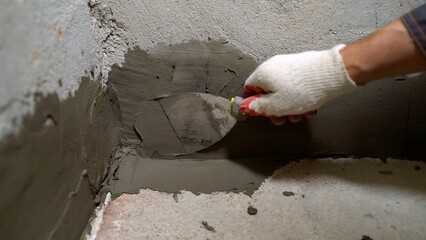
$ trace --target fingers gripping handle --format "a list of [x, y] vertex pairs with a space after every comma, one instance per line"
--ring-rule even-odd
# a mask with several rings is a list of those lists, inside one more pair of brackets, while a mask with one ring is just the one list
[[241, 97], [237, 96], [230, 99], [230, 109], [231, 113], [238, 121], [242, 121], [246, 119], [248, 116], [247, 114], [241, 111], [240, 106], [241, 104], [245, 99]]

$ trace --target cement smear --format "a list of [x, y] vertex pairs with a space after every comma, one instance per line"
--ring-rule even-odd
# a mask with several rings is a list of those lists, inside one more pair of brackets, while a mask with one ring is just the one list
[[144, 153], [149, 156], [171, 154], [183, 154], [192, 153], [204, 149], [221, 140], [232, 128], [235, 124], [237, 120], [231, 113], [229, 107], [229, 100], [221, 97], [203, 93], [186, 93], [163, 98], [157, 100], [142, 102], [140, 110], [136, 115], [134, 126], [142, 140], [141, 146]]
[[[141, 140], [142, 142], [133, 146], [135, 150], [130, 157], [118, 158], [120, 162], [115, 168], [110, 189], [115, 195], [125, 192], [136, 192], [141, 188], [150, 188], [165, 191], [176, 192], [185, 188], [194, 192], [233, 191], [244, 191], [250, 195], [275, 168], [283, 163], [255, 160], [251, 160], [250, 153], [244, 154], [244, 142], [233, 142], [225, 147], [217, 143], [205, 151], [210, 153], [202, 157], [185, 158], [186, 154], [178, 161], [173, 159], [180, 158], [172, 154], [188, 153], [204, 148], [219, 139], [213, 139], [219, 130], [212, 128], [211, 123], [214, 119], [211, 107], [201, 109], [204, 114], [200, 114], [198, 123], [189, 123], [185, 116], [189, 100], [175, 110], [176, 101], [165, 98], [158, 101], [146, 101], [167, 96], [190, 92], [208, 93], [226, 98], [242, 95], [244, 81], [258, 64], [249, 56], [245, 55], [225, 42], [212, 41], [208, 42], [193, 41], [184, 44], [169, 46], [160, 46], [147, 52], [137, 48], [127, 53], [122, 67], [114, 65], [109, 76], [109, 84], [117, 94], [122, 112], [124, 132], [129, 140]], [[188, 136], [188, 124], [196, 125], [198, 133], [212, 133], [210, 138], [203, 142], [200, 136], [196, 136], [196, 141], [180, 141], [179, 136]], [[251, 125], [258, 123], [262, 126], [274, 130], [264, 119], [256, 119], [260, 121], [247, 121], [231, 131], [230, 135], [239, 135]], [[237, 157], [241, 155], [248, 155], [247, 162], [243, 160], [230, 161], [233, 156]], [[156, 112], [163, 109], [167, 114], [152, 119]], [[171, 160], [159, 160], [169, 153]], [[233, 154], [231, 148], [235, 148], [238, 154]], [[156, 123], [155, 127], [145, 123]]]
[[[253, 117], [239, 123], [220, 141], [208, 148], [191, 154], [179, 155], [165, 157], [152, 152], [180, 153], [182, 149], [175, 137], [152, 133], [140, 139], [134, 128], [136, 119], [147, 117], [142, 113], [161, 106], [143, 106], [142, 102], [165, 96], [187, 92], [196, 92], [209, 93], [227, 98], [242, 94], [243, 82], [256, 67], [255, 61], [224, 42], [204, 42], [194, 41], [178, 45], [160, 46], [147, 52], [137, 48], [126, 53], [123, 67], [114, 66], [109, 76], [110, 85], [117, 93], [123, 119], [124, 130], [129, 142], [136, 143], [131, 146], [132, 157], [118, 157], [120, 163], [115, 168], [111, 189], [115, 195], [124, 192], [135, 192], [141, 188], [150, 188], [162, 191], [176, 192], [183, 189], [206, 193], [222, 190], [227, 191], [233, 190], [251, 192], [245, 187], [251, 184], [255, 190], [264, 178], [271, 173], [276, 165], [284, 165], [288, 159], [337, 155], [342, 156], [352, 155], [356, 156], [393, 157], [417, 159], [425, 157], [426, 135], [422, 134], [426, 131], [426, 98], [421, 89], [426, 89], [426, 84], [422, 75], [404, 81], [389, 79], [367, 85], [363, 90], [343, 97], [319, 109], [319, 113], [314, 119], [296, 124], [287, 123], [280, 127], [273, 126], [267, 119]], [[168, 144], [158, 144], [148, 151], [142, 147], [144, 140], [161, 137], [168, 139]], [[167, 128], [171, 124], [165, 117], [158, 120], [158, 128]], [[251, 160], [257, 158], [270, 160], [259, 161]]]
[[193, 159], [167, 160], [165, 159], [153, 159], [143, 158], [137, 155], [131, 154], [127, 154], [119, 158], [119, 162], [113, 170], [113, 174], [108, 183], [108, 191], [113, 192], [113, 196], [115, 197], [124, 193], [138, 193], [140, 188], [146, 188], [161, 191], [177, 193], [182, 190], [192, 191], [194, 193], [209, 193], [217, 191], [234, 192], [243, 192], [248, 195], [252, 195], [256, 189], [260, 186], [267, 176], [270, 176], [276, 169], [284, 164], [283, 161], [279, 161], [271, 159], [240, 159], [236, 160], [222, 159], [213, 159], [200, 161]]
[[[0, 208], [0, 231], [5, 239], [57, 239], [78, 238], [101, 195], [110, 190], [116, 196], [124, 192], [136, 192], [141, 188], [149, 188], [162, 191], [177, 192], [184, 189], [199, 192], [229, 191], [253, 193], [265, 178], [288, 159], [339, 154], [345, 155], [414, 158], [424, 158], [426, 143], [426, 98], [424, 91], [426, 84], [422, 75], [405, 81], [385, 80], [366, 86], [364, 90], [339, 99], [321, 109], [314, 119], [296, 124], [287, 123], [280, 127], [273, 126], [266, 118], [251, 118], [239, 123], [220, 141], [208, 148], [191, 154], [170, 156], [149, 155], [141, 146], [141, 140], [134, 128], [136, 116], [146, 109], [141, 107], [142, 102], [169, 95], [190, 92], [209, 93], [227, 98], [242, 94], [243, 80], [257, 67], [254, 60], [223, 42], [194, 42], [171, 46], [162, 46], [147, 52], [137, 48], [128, 52], [123, 67], [114, 66], [110, 75], [109, 92], [102, 92], [100, 83], [83, 80], [80, 88], [75, 95], [62, 102], [55, 95], [39, 96], [35, 115], [27, 117], [21, 134], [10, 136], [0, 143], [0, 187], [1, 191]], [[109, 158], [121, 139], [121, 147], [113, 158]], [[160, 129], [171, 123], [164, 119], [157, 124]], [[157, 145], [159, 151], [166, 147]], [[150, 137], [159, 137], [152, 133]]]
[[24, 121], [24, 126], [18, 135], [10, 135], [0, 143], [0, 192], [0, 231], [3, 239], [78, 239], [95, 207], [94, 197], [107, 174], [111, 153], [120, 138], [119, 123], [120, 114], [114, 100], [114, 96], [103, 91], [99, 82], [94, 82], [84, 78], [81, 83], [80, 88], [74, 95], [61, 103], [56, 95], [40, 96], [37, 101], [35, 115], [26, 117]]
[[125, 56], [125, 61], [121, 67], [114, 65], [109, 76], [109, 82], [117, 94], [122, 112], [124, 130], [128, 138], [139, 139], [133, 128], [136, 113], [140, 111], [140, 104], [144, 101], [175, 94], [190, 92], [208, 93], [226, 98], [242, 94], [243, 82], [255, 68], [257, 64], [253, 59], [225, 43], [221, 42], [207, 42], [193, 41], [184, 44], [158, 47], [147, 52], [137, 48], [128, 51]]

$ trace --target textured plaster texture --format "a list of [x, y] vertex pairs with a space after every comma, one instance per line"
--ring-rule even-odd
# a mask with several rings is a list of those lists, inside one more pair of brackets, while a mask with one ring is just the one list
[[97, 78], [104, 79], [103, 75], [107, 75], [109, 68], [113, 63], [120, 62], [122, 56], [128, 47], [128, 41], [121, 26], [112, 20], [110, 9], [99, 4], [91, 5], [85, 0], [72, 1], [58, 0], [23, 1], [11, 0], [6, 0], [1, 2], [0, 13], [0, 21], [2, 25], [0, 32], [0, 60], [1, 64], [0, 89], [0, 138], [9, 133], [17, 133], [21, 126], [23, 115], [33, 113], [36, 102], [39, 96], [51, 93], [57, 93], [60, 99], [64, 100], [75, 92], [79, 88], [80, 77], [87, 76], [93, 79]]
[[[191, 91], [208, 92], [228, 98], [239, 94], [244, 80], [257, 64], [252, 61], [240, 61], [252, 57], [260, 61], [273, 54], [331, 47], [338, 43], [347, 43], [365, 35], [397, 17], [413, 6], [410, 2], [321, 2], [303, 1], [283, 3], [275, 1], [262, 1], [255, 5], [237, 1], [233, 2], [173, 1], [139, 2], [135, 1], [129, 6], [113, 2], [109, 3], [118, 22], [122, 22], [138, 46], [126, 52], [123, 64], [113, 66], [108, 79], [111, 88], [115, 90], [120, 101], [124, 130], [127, 137], [132, 139], [139, 155], [146, 158], [131, 157], [123, 159], [114, 171], [115, 175], [110, 186], [114, 196], [123, 192], [134, 192], [141, 188], [149, 188], [161, 191], [173, 192], [182, 189], [206, 193], [231, 189], [241, 191], [248, 187], [257, 188], [264, 177], [270, 174], [270, 163], [260, 166], [249, 161], [256, 157], [263, 159], [270, 156], [284, 158], [339, 154], [362, 156], [423, 157], [426, 138], [422, 133], [426, 127], [426, 99], [422, 90], [426, 87], [423, 75], [404, 81], [389, 79], [370, 84], [359, 91], [345, 96], [321, 108], [314, 119], [296, 124], [288, 123], [281, 127], [276, 127], [261, 119], [251, 118], [236, 125], [226, 137], [212, 147], [190, 155], [179, 156], [177, 161], [158, 160], [165, 151], [172, 155], [180, 152], [168, 147], [181, 146], [169, 135], [163, 138], [171, 141], [167, 144], [154, 144], [153, 149], [146, 148], [151, 139], [157, 140], [163, 133], [156, 130], [148, 134], [141, 131], [141, 126], [152, 129], [142, 121], [155, 116], [156, 106], [151, 109], [142, 105], [144, 101], [167, 95]], [[157, 127], [165, 129], [167, 122], [156, 118]], [[222, 87], [231, 82], [236, 87], [228, 88]], [[215, 181], [209, 181], [219, 175], [223, 177]], [[238, 163], [229, 159], [239, 159]], [[240, 180], [234, 176], [244, 176]], [[234, 70], [226, 72], [227, 67]], [[233, 174], [235, 170], [242, 174]]]
[[[79, 89], [81, 77], [86, 76], [105, 85], [112, 65], [121, 66], [127, 49], [138, 47], [147, 52], [158, 45], [181, 44], [194, 40], [199, 41], [217, 40], [231, 45], [260, 62], [274, 54], [326, 48], [355, 40], [369, 33], [424, 1], [381, 0], [369, 1], [344, 0], [312, 1], [230, 1], [210, 0], [170, 1], [164, 0], [136, 1], [101, 1], [95, 0], [85, 1], [43, 0], [37, 1], [7, 0], [0, 3], [0, 72], [0, 142], [8, 133], [19, 133], [25, 115], [36, 112], [37, 102], [52, 98], [62, 113], [70, 113], [90, 119], [99, 92], [92, 93], [82, 88], [82, 95], [94, 100], [82, 107], [78, 93], [74, 107], [63, 103]], [[17, 196], [3, 200], [14, 204], [23, 201], [28, 209], [32, 204], [41, 214], [26, 211], [18, 218], [14, 211], [26, 209], [21, 207], [14, 208], [1, 204], [8, 213], [10, 227], [3, 225], [2, 236], [32, 234], [34, 239], [58, 238], [63, 239], [67, 236], [77, 236], [87, 220], [94, 205], [91, 200], [108, 168], [100, 169], [108, 155], [104, 151], [98, 156], [104, 156], [99, 162], [87, 156], [106, 146], [85, 149], [86, 145], [73, 148], [67, 141], [73, 142], [74, 138], [65, 138], [64, 147], [53, 151], [59, 154], [48, 158], [33, 153], [49, 153], [54, 144], [37, 147], [24, 134], [24, 140], [10, 147], [8, 158], [0, 155], [0, 161], [23, 174], [21, 185], [9, 193]], [[421, 222], [422, 204], [415, 199], [424, 199], [423, 191], [416, 182], [406, 183], [405, 177], [380, 187], [365, 185], [348, 185], [348, 179], [332, 179], [333, 185], [329, 185], [328, 178], [321, 178], [325, 187], [311, 189], [315, 197], [308, 206], [315, 209], [323, 203], [328, 213], [315, 214], [305, 227], [306, 212], [301, 212], [300, 219], [285, 218], [296, 229], [307, 229], [320, 235], [322, 230], [315, 225], [329, 219], [336, 206], [341, 206], [340, 196], [348, 203], [348, 215], [357, 217], [363, 206], [375, 217], [359, 220], [362, 224], [388, 213], [389, 224], [397, 218], [406, 221], [398, 226], [390, 224], [378, 226], [391, 232], [394, 227], [416, 239], [424, 237], [419, 227], [410, 232], [408, 226], [416, 226], [414, 221]], [[200, 219], [195, 215], [189, 215], [187, 226], [196, 226], [198, 231], [207, 229], [209, 234], [214, 232], [234, 234], [235, 230], [224, 228], [234, 226], [240, 218], [224, 218], [220, 221], [234, 220], [222, 225], [206, 217], [208, 203], [222, 207], [228, 202], [234, 202], [235, 209], [247, 209], [246, 203], [258, 208], [257, 216], [265, 219], [253, 220], [258, 232], [267, 235], [268, 226], [262, 223], [266, 218], [261, 207], [276, 201], [275, 197], [282, 196], [282, 191], [304, 192], [299, 187], [311, 188], [310, 183], [295, 184], [293, 180], [275, 182], [273, 177], [251, 198], [245, 195], [220, 193], [196, 196], [188, 192], [176, 196], [187, 200], [186, 208], [206, 209], [197, 213], [205, 219]], [[180, 210], [169, 205], [176, 203], [173, 195], [143, 190], [140, 198], [131, 201], [144, 203], [141, 208], [156, 209], [162, 213], [156, 215], [160, 223]], [[70, 132], [82, 140], [94, 140], [59, 120], [57, 128], [47, 112], [38, 112], [36, 128], [29, 135], [46, 140], [42, 137], [46, 128], [58, 134], [58, 140]], [[63, 177], [65, 183], [52, 180], [61, 192], [48, 191], [52, 198], [35, 198], [31, 191], [43, 195], [38, 189], [51, 190], [39, 170], [43, 166], [34, 160], [50, 163], [60, 169], [55, 176]], [[409, 104], [412, 89], [419, 91], [418, 84], [403, 89], [403, 95], [398, 113], [406, 116], [406, 110], [411, 108], [421, 112], [423, 105]], [[13, 189], [16, 184], [12, 171], [2, 168], [8, 175], [2, 174], [2, 183]], [[387, 98], [375, 100], [365, 113], [368, 117], [386, 104]], [[387, 82], [382, 85], [378, 83], [377, 90], [363, 92], [367, 96], [374, 96], [377, 91], [384, 92], [387, 97], [398, 96], [399, 90], [390, 94], [381, 90], [394, 82]], [[362, 123], [357, 123], [353, 132], [359, 139], [359, 144], [370, 146], [364, 135], [358, 135], [364, 127]], [[370, 233], [374, 240], [374, 231], [368, 232], [368, 228], [383, 222], [376, 221], [363, 228], [366, 232], [353, 232], [356, 237]], [[420, 124], [410, 129], [422, 139], [424, 126]], [[354, 198], [338, 195], [347, 188], [357, 193]], [[60, 216], [48, 219], [53, 223], [47, 226], [40, 219], [46, 220], [46, 213], [54, 213]], [[82, 182], [81, 195], [72, 191], [76, 180]], [[64, 156], [77, 155], [76, 160], [68, 165], [63, 162]], [[342, 210], [338, 210], [339, 216], [333, 226], [345, 223]], [[144, 226], [134, 225], [130, 217], [128, 225], [135, 233]], [[385, 205], [375, 206], [381, 201], [388, 204], [398, 215], [392, 215]], [[340, 105], [329, 106], [353, 114], [351, 107], [344, 108]], [[331, 119], [330, 115], [324, 115], [316, 121], [325, 122]], [[396, 178], [398, 174], [385, 174], [379, 179]], [[278, 213], [287, 216], [275, 208], [268, 213], [268, 217]], [[344, 138], [330, 130], [330, 134], [338, 141]], [[24, 232], [18, 228], [27, 224], [33, 227]], [[33, 177], [42, 180], [40, 186], [35, 187]], [[395, 199], [405, 207], [393, 208]], [[412, 100], [423, 100], [421, 93], [417, 93]], [[375, 201], [362, 202], [365, 194]], [[291, 213], [293, 204], [281, 208]], [[345, 114], [340, 114], [337, 119], [345, 123]], [[83, 216], [80, 223], [72, 216]], [[43, 225], [43, 232], [32, 222]], [[347, 232], [356, 231], [345, 224]], [[357, 107], [364, 108], [367, 104], [360, 102]], [[57, 207], [53, 205], [64, 203], [68, 206]], [[81, 120], [81, 126], [87, 125], [87, 120]], [[53, 175], [46, 166], [43, 171]], [[63, 171], [72, 176], [65, 179]], [[251, 229], [241, 235], [249, 236]], [[255, 198], [259, 201], [259, 207], [255, 206]], [[72, 205], [70, 199], [78, 199]], [[71, 227], [70, 222], [80, 226]], [[87, 207], [82, 210], [82, 202]], [[145, 224], [149, 228], [157, 226]], [[82, 132], [89, 134], [83, 127]], [[53, 207], [47, 210], [43, 206]], [[151, 235], [151, 229], [145, 229]], [[28, 149], [30, 153], [21, 150]]]
[[87, 75], [93, 78], [100, 78], [105, 84], [111, 64], [124, 62], [123, 56], [129, 47], [138, 46], [145, 50], [160, 44], [177, 44], [191, 40], [204, 40], [211, 39], [228, 41], [243, 51], [262, 60], [275, 54], [327, 48], [339, 43], [348, 43], [369, 33], [424, 1], [341, 1], [335, 0], [325, 1], [262, 1], [254, 3], [243, 1], [140, 1], [133, 0], [124, 2], [118, 1], [60, 1], [46, 0], [30, 2], [7, 0], [0, 9], [0, 19], [2, 26], [0, 33], [1, 84], [0, 93], [0, 137], [9, 132], [17, 132], [23, 114], [33, 112], [35, 99], [34, 94], [57, 92], [62, 100], [78, 88], [80, 76]]
[[382, 0], [368, 1], [344, 0], [313, 1], [309, 0], [295, 1], [281, 1], [277, 0], [252, 2], [240, 0], [229, 1], [213, 0], [176, 0], [172, 1], [164, 0], [155, 0], [147, 1], [129, 0], [125, 5], [119, 1], [106, 1], [113, 11], [117, 20], [124, 23], [128, 32], [134, 37], [137, 45], [143, 48], [150, 48], [160, 43], [167, 44], [178, 44], [192, 39], [206, 40], [210, 37], [214, 40], [226, 40], [237, 46], [244, 52], [255, 55], [261, 60], [276, 54], [327, 48], [339, 43], [347, 43], [357, 39], [371, 32], [424, 1], [404, 1], [400, 0], [386, 1]]
[[84, 70], [89, 68], [93, 62], [95, 43], [95, 37], [91, 27], [89, 10], [85, 1], [55, 1], [51, 0], [33, 1], [22, 1], [6, 0], [1, 3], [0, 12], [0, 21], [2, 25], [0, 32], [0, 60], [1, 64], [0, 89], [0, 137], [9, 132], [17, 132], [20, 128], [12, 124], [15, 120], [18, 124], [22, 114], [32, 112], [35, 104], [35, 93], [47, 94], [53, 92], [57, 92], [61, 99], [67, 98], [69, 92], [76, 90], [79, 85], [78, 77], [84, 75]]
[[[114, 66], [109, 78], [116, 89], [121, 103], [123, 119], [126, 123], [133, 122], [134, 109], [126, 109], [126, 102], [135, 106], [149, 95], [157, 96], [158, 92], [170, 94], [177, 93], [173, 91], [157, 91], [167, 89], [161, 85], [164, 73], [158, 74], [159, 79], [148, 78], [135, 84], [135, 80], [142, 79], [156, 72], [155, 68], [143, 69], [143, 61], [139, 61], [144, 51], [154, 56], [157, 48], [177, 50], [176, 46], [190, 43], [194, 40], [205, 42], [221, 41], [241, 52], [252, 57], [259, 62], [275, 54], [288, 53], [308, 50], [329, 48], [340, 43], [349, 43], [366, 35], [403, 14], [423, 1], [348, 1], [259, 1], [252, 3], [241, 1], [131, 1], [127, 4], [111, 1], [104, 3], [111, 7], [117, 22], [123, 23], [127, 33], [138, 47], [127, 52], [122, 68]], [[304, 130], [296, 132], [301, 134], [295, 141], [301, 141], [302, 137], [312, 138], [315, 146], [320, 142], [327, 146], [313, 149], [318, 151], [363, 156], [384, 156], [421, 158], [424, 152], [420, 150], [426, 146], [426, 138], [420, 132], [426, 129], [426, 113], [423, 107], [426, 103], [426, 98], [421, 90], [425, 86], [424, 75], [416, 78], [399, 78], [407, 81], [397, 81], [390, 79], [369, 84], [363, 90], [345, 96], [321, 108], [317, 117], [306, 125]], [[244, 154], [251, 156], [279, 155], [282, 151], [281, 146], [264, 141], [254, 144], [252, 139], [261, 139], [266, 136], [262, 131], [256, 138], [245, 138], [251, 145], [262, 145], [262, 152], [253, 147], [233, 154], [223, 153], [212, 156], [217, 152], [211, 151], [202, 157], [235, 158]], [[188, 68], [188, 79], [197, 77], [196, 72], [206, 68], [195, 64]], [[187, 84], [185, 91], [201, 91], [193, 80]], [[195, 47], [184, 54], [197, 56], [198, 51], [203, 48]], [[121, 91], [118, 86], [128, 85], [131, 90]], [[299, 150], [306, 156], [305, 145], [300, 144]], [[171, 77], [172, 85], [179, 82]], [[176, 59], [176, 67], [183, 59]], [[179, 50], [172, 56], [181, 55]], [[147, 85], [140, 89], [141, 82]], [[131, 124], [130, 132], [135, 132]], [[277, 140], [285, 136], [277, 135]], [[152, 84], [155, 88], [147, 86]], [[162, 62], [157, 62], [160, 67]]]
[[348, 158], [334, 159], [326, 159], [294, 161], [276, 171], [251, 197], [241, 194], [220, 192], [196, 195], [185, 190], [178, 194], [171, 194], [148, 190], [142, 190], [136, 195], [125, 194], [112, 201], [105, 211], [103, 221], [96, 239], [343, 239], [424, 239], [426, 235], [424, 224], [426, 220], [426, 180], [425, 176], [426, 164], [422, 162], [388, 159], [386, 164], [380, 160], [371, 158], [353, 159]]
[[[119, 142], [114, 129], [120, 114], [113, 111], [114, 100], [107, 95], [105, 88], [97, 79], [103, 80], [101, 72], [109, 66], [108, 61], [119, 61], [112, 57], [107, 58], [105, 52], [110, 49], [105, 47], [113, 41], [118, 45], [121, 38], [116, 36], [121, 30], [110, 18], [108, 8], [101, 15], [97, 14], [102, 6], [91, 6], [85, 1], [56, 1], [51, 0], [31, 1], [7, 1], [0, 2], [0, 73], [0, 189], [2, 197], [0, 201], [0, 235], [6, 239], [77, 239], [86, 226], [96, 204], [94, 199], [107, 172], [111, 152]], [[112, 55], [121, 54], [118, 46]], [[122, 47], [123, 51], [128, 48], [124, 43]]]
[[348, 43], [369, 33], [424, 1], [385, 1], [381, 0], [371, 1], [339, 0], [319, 1], [259, 1], [255, 3], [244, 1], [194, 1], [153, 1], [100, 1], [96, 0], [84, 1], [61, 1], [45, 0], [28, 2], [24, 1], [6, 0], [0, 10], [0, 19], [2, 26], [0, 33], [1, 86], [0, 91], [0, 137], [9, 132], [16, 132], [23, 114], [32, 112], [34, 108], [34, 94], [57, 92], [62, 100], [78, 88], [79, 76], [100, 77], [105, 84], [112, 63], [121, 63], [127, 48], [137, 45], [143, 49], [148, 49], [159, 44], [176, 44], [195, 39], [200, 40], [225, 40], [261, 60], [275, 54], [327, 48], [339, 43]]

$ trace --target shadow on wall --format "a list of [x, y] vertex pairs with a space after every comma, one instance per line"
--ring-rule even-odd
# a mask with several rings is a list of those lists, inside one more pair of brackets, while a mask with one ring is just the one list
[[214, 158], [218, 157], [241, 158], [253, 156], [292, 158], [338, 156], [377, 157], [382, 158], [393, 157], [423, 160], [426, 155], [425, 151], [426, 147], [426, 98], [424, 94], [426, 90], [426, 82], [423, 75], [404, 81], [397, 81], [390, 79], [375, 82], [354, 93], [340, 98], [318, 110], [318, 115], [310, 120], [304, 120], [299, 124], [287, 123], [280, 127], [271, 126], [266, 119], [251, 119], [238, 125], [220, 142], [191, 156], [195, 158]]

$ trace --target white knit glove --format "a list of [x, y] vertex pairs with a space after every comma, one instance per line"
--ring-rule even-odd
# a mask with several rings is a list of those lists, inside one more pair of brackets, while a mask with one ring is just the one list
[[329, 50], [321, 51], [311, 51], [295, 54], [281, 55], [277, 55], [262, 63], [251, 75], [246, 81], [244, 89], [246, 94], [253, 95], [242, 102], [240, 106], [240, 110], [250, 115], [277, 116], [283, 116], [303, 114], [315, 110], [330, 101], [357, 88], [356, 84], [349, 76], [346, 70], [341, 56], [339, 52], [346, 45], [339, 45]]

